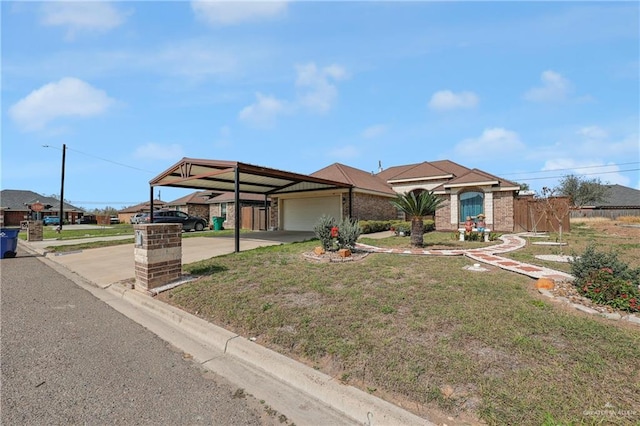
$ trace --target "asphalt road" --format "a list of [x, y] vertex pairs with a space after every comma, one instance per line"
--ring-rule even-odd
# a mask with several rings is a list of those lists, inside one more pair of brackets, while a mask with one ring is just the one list
[[29, 424], [85, 424], [92, 425], [115, 424], [192, 425], [259, 425], [271, 422], [265, 419], [264, 408], [251, 396], [240, 397], [239, 389], [193, 362], [185, 355], [141, 326], [119, 313], [37, 259], [20, 251], [17, 258], [0, 260], [1, 324], [1, 423], [6, 425]]

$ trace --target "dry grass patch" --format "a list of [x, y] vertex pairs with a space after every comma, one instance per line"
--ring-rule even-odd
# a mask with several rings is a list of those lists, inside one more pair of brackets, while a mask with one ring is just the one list
[[[454, 416], [457, 422], [485, 422], [491, 424], [541, 424], [550, 418], [560, 422], [597, 423], [604, 419], [584, 414], [586, 410], [597, 410], [614, 400], [621, 410], [640, 406], [640, 332], [556, 308], [533, 292], [533, 279], [493, 268], [483, 274], [462, 269], [473, 263], [464, 257], [446, 258], [374, 254], [359, 262], [336, 264], [317, 264], [306, 261], [302, 254], [313, 249], [317, 241], [258, 249], [187, 265], [187, 271], [205, 273], [201, 279], [160, 295], [161, 299], [247, 337], [256, 337], [259, 343], [353, 385], [434, 420]], [[631, 424], [632, 419], [618, 418], [618, 424]]]

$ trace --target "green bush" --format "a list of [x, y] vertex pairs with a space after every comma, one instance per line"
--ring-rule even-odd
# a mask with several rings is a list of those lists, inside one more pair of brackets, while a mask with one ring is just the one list
[[349, 218], [344, 218], [338, 226], [338, 235], [337, 240], [339, 248], [346, 248], [353, 249], [360, 234], [360, 228], [359, 224], [357, 220], [353, 220]]
[[572, 275], [576, 278], [575, 282], [576, 286], [581, 287], [592, 272], [605, 268], [611, 269], [614, 275], [624, 280], [629, 280], [638, 282], [640, 277], [640, 268], [634, 270], [625, 263], [618, 259], [618, 255], [615, 251], [603, 252], [598, 252], [593, 244], [591, 243], [579, 257], [574, 253], [572, 254], [573, 260], [570, 261]]
[[322, 247], [326, 250], [333, 248], [333, 239], [331, 235], [331, 229], [336, 226], [336, 222], [334, 218], [330, 216], [323, 215], [314, 226], [314, 232], [316, 237], [320, 240]]
[[584, 284], [578, 288], [579, 292], [594, 302], [603, 305], [608, 305], [616, 309], [632, 312], [640, 312], [640, 292], [637, 285], [629, 280], [625, 280], [614, 275], [612, 269], [608, 268], [602, 268], [591, 272], [587, 277]]
[[353, 220], [349, 218], [345, 218], [339, 223], [331, 216], [323, 215], [314, 226], [314, 232], [316, 236], [320, 241], [324, 250], [335, 250], [345, 248], [353, 249], [360, 234], [361, 227], [357, 220]]
[[[411, 222], [400, 220], [386, 220], [384, 221], [364, 220], [359, 222], [360, 229], [362, 234], [366, 234], [391, 230], [395, 232], [397, 231], [398, 227], [404, 227], [409, 223], [406, 235], [409, 235], [411, 227]], [[435, 230], [435, 222], [432, 220], [424, 220], [424, 232], [430, 232]]]
[[574, 259], [570, 261], [572, 274], [575, 278], [574, 283], [579, 293], [596, 303], [611, 306], [615, 308], [631, 312], [640, 312], [640, 291], [638, 287], [640, 280], [640, 268], [634, 269], [618, 259], [618, 255], [615, 251], [605, 252], [598, 252], [593, 245], [589, 245], [581, 256], [572, 255]]

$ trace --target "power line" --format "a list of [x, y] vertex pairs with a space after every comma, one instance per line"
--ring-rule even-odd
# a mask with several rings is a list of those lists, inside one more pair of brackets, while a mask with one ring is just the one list
[[[546, 173], [562, 171], [579, 170], [583, 169], [600, 168], [619, 166], [636, 164], [640, 164], [640, 162], [630, 162], [626, 163], [621, 163], [604, 165], [596, 166], [588, 166], [568, 168], [557, 169], [541, 170], [542, 171], [523, 172], [501, 173], [502, 176], [512, 175], [519, 174], [531, 174]], [[605, 171], [601, 173], [606, 173]]]
[[[622, 170], [603, 172], [593, 173], [589, 173], [581, 174], [585, 176], [596, 175], [607, 174], [620, 173], [636, 171], [640, 171], [640, 167], [635, 169]], [[560, 175], [557, 176], [553, 176], [537, 177], [532, 178], [518, 179], [527, 182], [525, 181], [535, 180], [561, 178], [565, 177], [566, 176]], [[630, 164], [634, 164], [636, 163], [632, 163]], [[562, 170], [564, 169], [559, 169]]]
[[90, 154], [74, 149], [67, 147], [67, 150], [69, 150], [82, 154], [86, 156], [91, 157], [107, 162], [135, 170], [140, 171], [147, 173], [156, 174], [156, 172], [154, 172], [147, 170], [142, 169], [132, 166], [121, 163], [111, 160], [100, 157]]

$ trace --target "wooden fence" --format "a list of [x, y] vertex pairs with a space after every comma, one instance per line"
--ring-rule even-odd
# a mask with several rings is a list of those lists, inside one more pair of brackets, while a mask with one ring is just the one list
[[563, 232], [570, 231], [570, 206], [568, 197], [553, 197], [546, 199], [538, 199], [531, 197], [522, 197], [514, 199], [514, 232], [559, 232], [561, 223]]
[[266, 230], [266, 215], [264, 207], [252, 206], [246, 206], [241, 208], [241, 229], [260, 230]]

